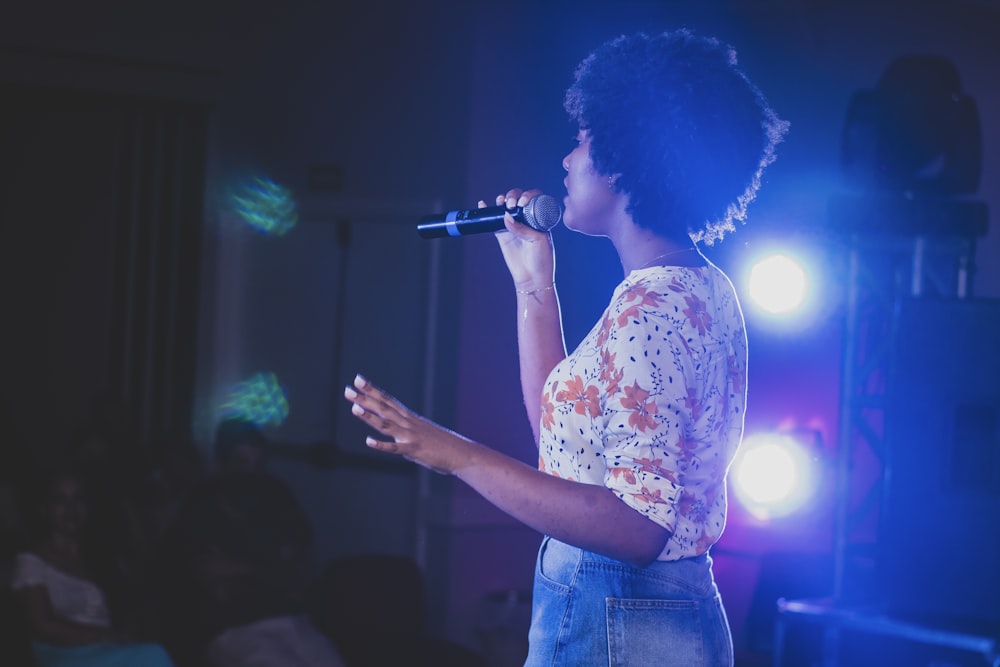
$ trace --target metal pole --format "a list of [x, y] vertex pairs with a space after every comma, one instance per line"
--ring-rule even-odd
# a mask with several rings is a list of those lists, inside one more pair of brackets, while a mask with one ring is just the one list
[[860, 262], [857, 239], [853, 238], [849, 248], [846, 308], [842, 348], [840, 402], [835, 510], [834, 543], [834, 568], [833, 597], [836, 602], [843, 594], [849, 526], [851, 475], [853, 440], [853, 418], [855, 407], [856, 380], [857, 334], [859, 299]]

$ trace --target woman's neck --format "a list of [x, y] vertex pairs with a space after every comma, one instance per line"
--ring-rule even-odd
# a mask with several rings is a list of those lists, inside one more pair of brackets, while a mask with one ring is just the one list
[[637, 231], [623, 235], [614, 242], [625, 276], [633, 271], [656, 266], [698, 266], [704, 264], [704, 259], [691, 240], [684, 242], [672, 240], [638, 228], [633, 228]]

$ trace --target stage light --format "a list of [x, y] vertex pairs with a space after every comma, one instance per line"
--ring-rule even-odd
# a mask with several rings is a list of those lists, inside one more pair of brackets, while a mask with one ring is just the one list
[[808, 444], [788, 434], [778, 433], [762, 433], [745, 438], [731, 470], [733, 492], [740, 504], [752, 515], [760, 519], [768, 519], [794, 513], [808, 506], [814, 495], [820, 476], [819, 466]]
[[837, 310], [842, 301], [841, 258], [836, 249], [819, 239], [793, 234], [781, 235], [771, 232], [766, 236], [755, 239], [734, 256], [729, 271], [741, 300], [749, 328], [757, 332], [765, 331], [782, 335], [801, 335], [821, 327]]
[[278, 381], [274, 373], [258, 373], [252, 377], [231, 387], [219, 410], [220, 419], [237, 418], [254, 423], [258, 426], [279, 426], [289, 415], [289, 406], [285, 390]]
[[231, 190], [228, 197], [230, 206], [243, 222], [260, 232], [273, 236], [282, 236], [292, 229], [298, 222], [297, 205], [289, 189], [263, 177], [257, 177], [241, 182]]
[[750, 270], [748, 288], [750, 296], [757, 305], [767, 312], [773, 314], [790, 313], [802, 306], [807, 296], [809, 284], [805, 270], [796, 260], [786, 254], [773, 254], [757, 261]]

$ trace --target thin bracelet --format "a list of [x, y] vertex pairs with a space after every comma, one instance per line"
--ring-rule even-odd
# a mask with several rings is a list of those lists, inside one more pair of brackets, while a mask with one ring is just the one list
[[516, 293], [523, 295], [531, 295], [536, 294], [542, 292], [553, 290], [555, 286], [554, 281], [552, 284], [546, 287], [530, 290], [517, 290]]

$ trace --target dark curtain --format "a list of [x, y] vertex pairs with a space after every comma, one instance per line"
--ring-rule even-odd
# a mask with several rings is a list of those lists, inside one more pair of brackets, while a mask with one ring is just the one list
[[205, 104], [18, 86], [0, 86], [0, 320], [0, 399], [11, 418], [5, 448], [15, 444], [39, 454], [65, 445], [95, 420], [119, 420], [137, 448], [145, 447], [164, 430], [190, 428], [195, 365], [203, 209], [204, 166], [208, 110]]

